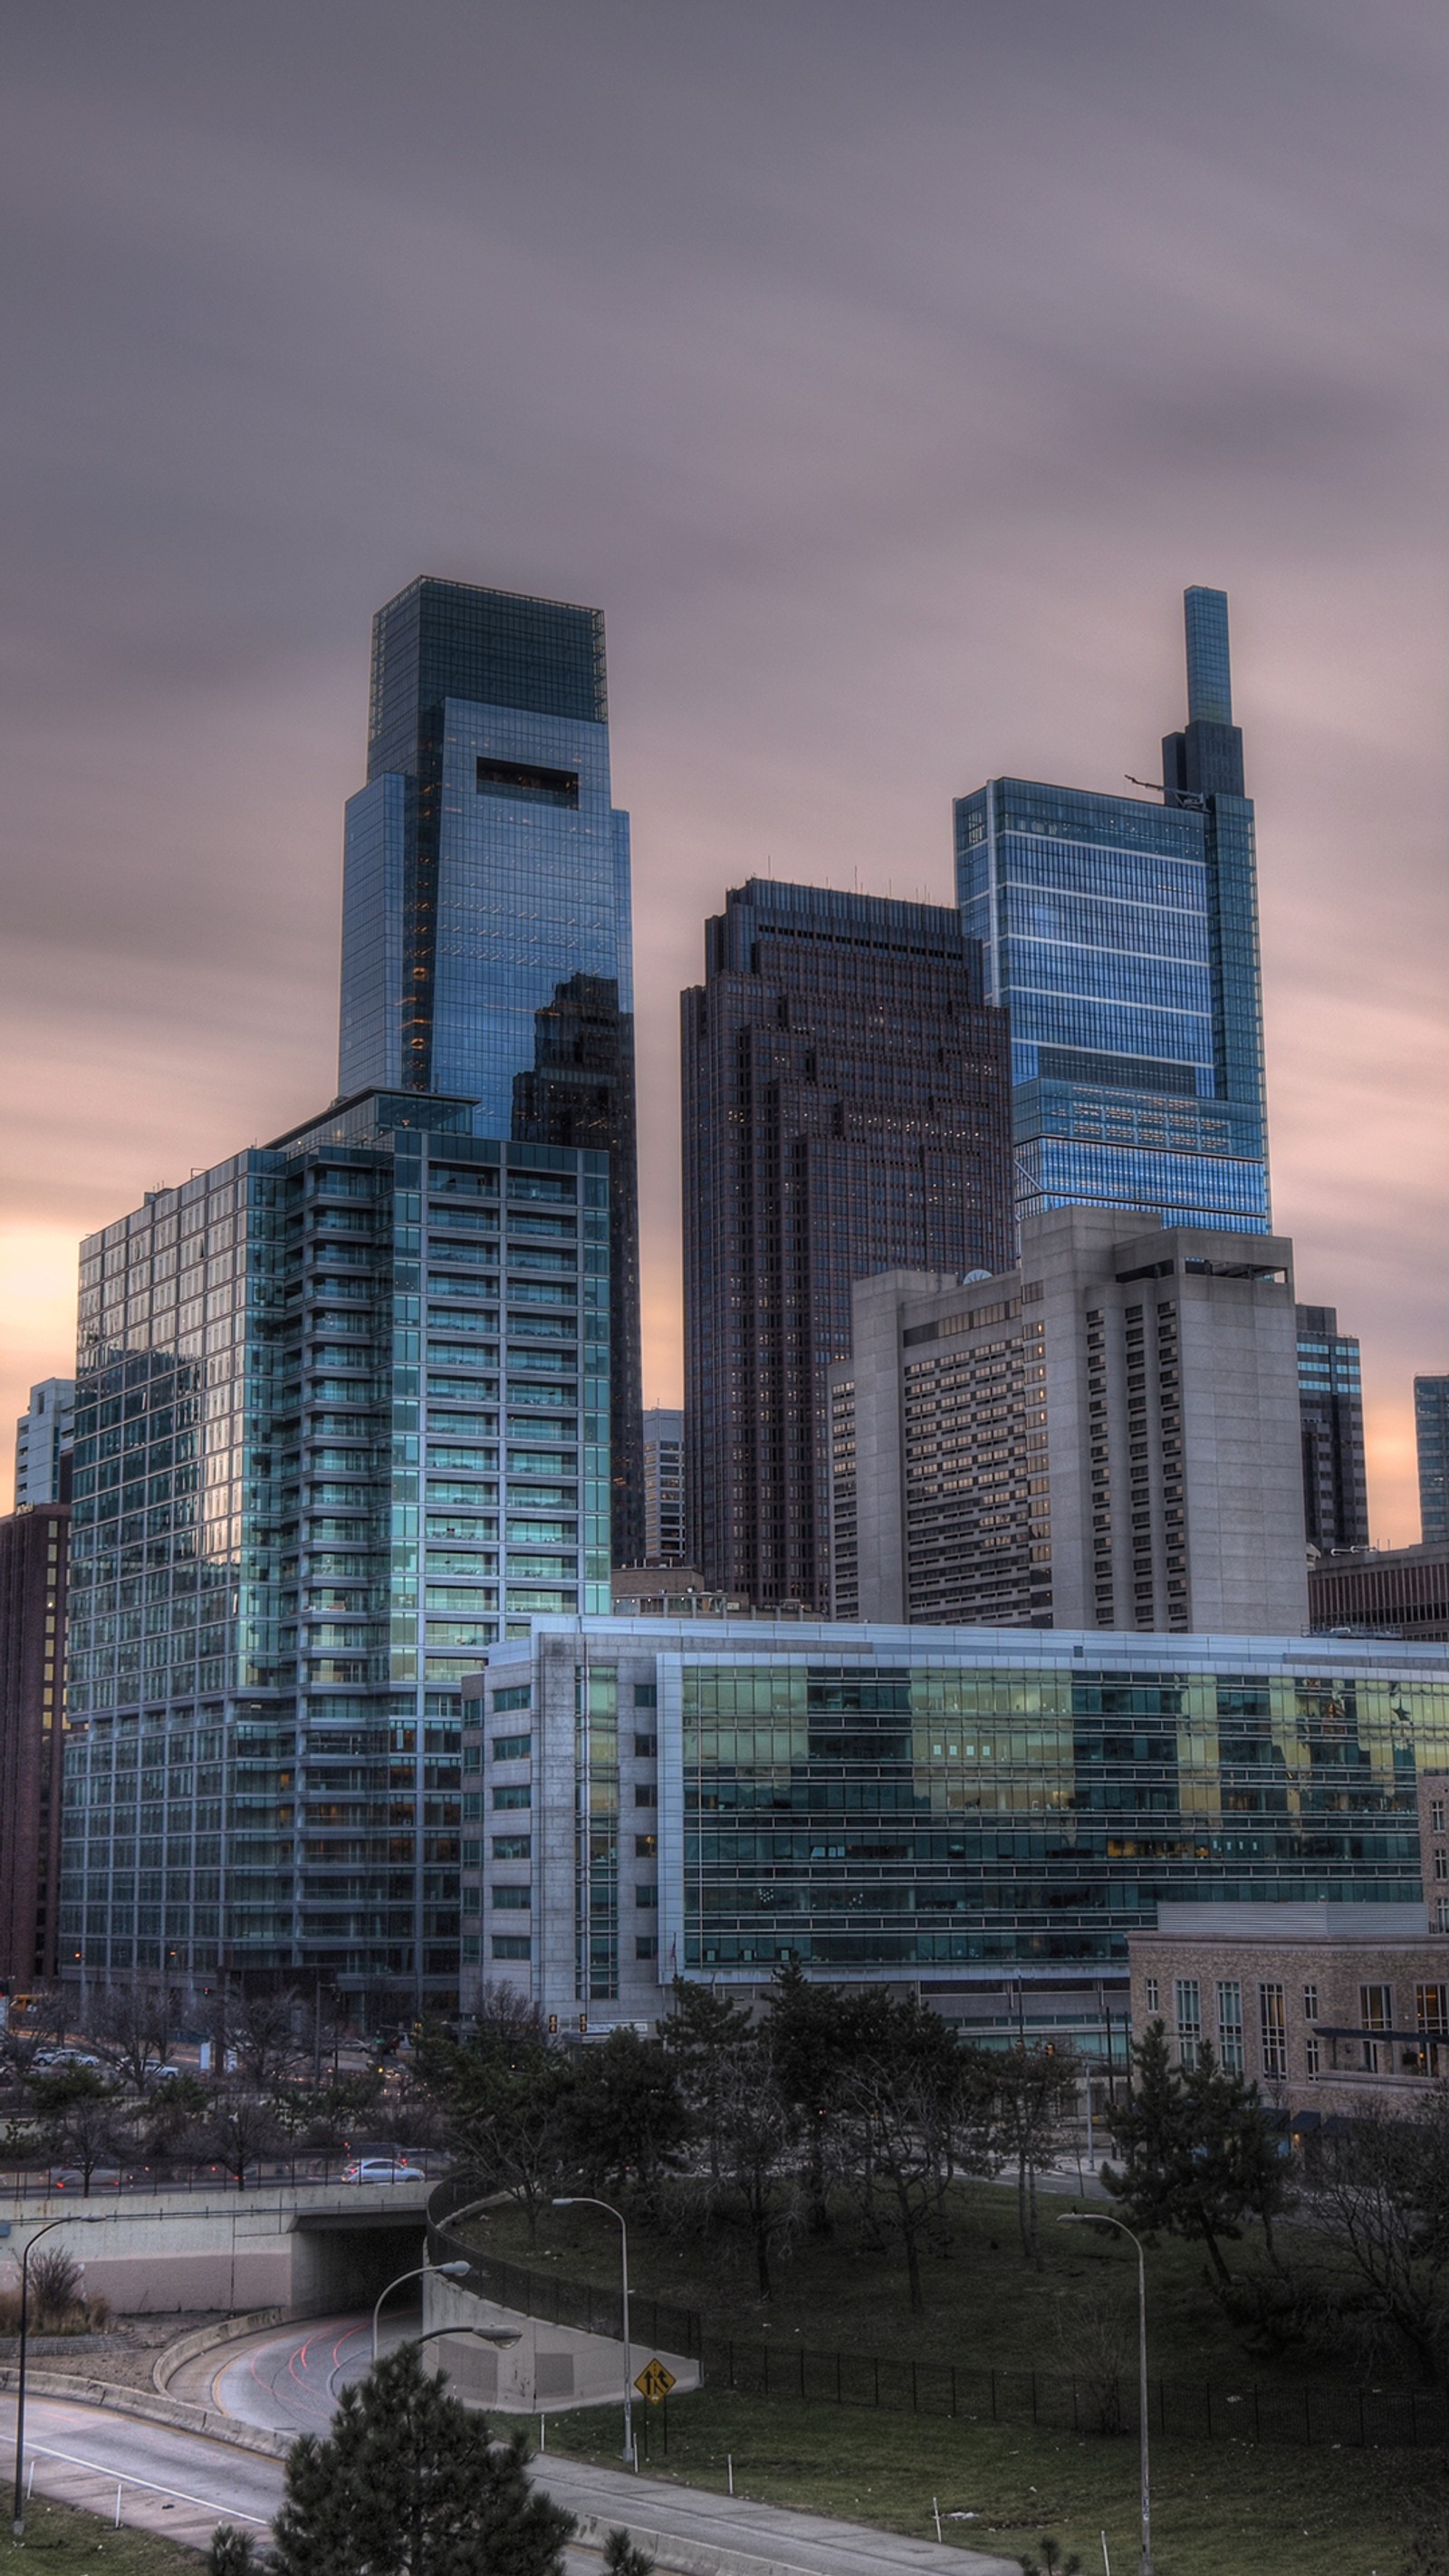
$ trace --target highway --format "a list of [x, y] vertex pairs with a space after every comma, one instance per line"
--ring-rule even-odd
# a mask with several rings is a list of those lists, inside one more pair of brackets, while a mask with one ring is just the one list
[[[27, 2403], [27, 2453], [34, 2458], [34, 2488], [110, 2514], [115, 2510], [118, 2477], [134, 2482], [121, 2487], [122, 2520], [203, 2548], [217, 2522], [230, 2520], [259, 2529], [275, 2513], [283, 2491], [283, 2463], [204, 2437], [62, 2400], [31, 2396]], [[1019, 2576], [1019, 2561], [725, 2496], [549, 2455], [538, 2458], [534, 2473], [557, 2501], [583, 2520], [661, 2535], [667, 2568], [671, 2538], [687, 2553], [731, 2552], [801, 2576]], [[244, 2424], [291, 2431], [323, 2431], [332, 2411], [331, 2382], [361, 2375], [366, 2365], [370, 2319], [345, 2315], [268, 2331], [190, 2362], [171, 2384], [172, 2395], [220, 2407]], [[575, 2544], [568, 2551], [569, 2576], [600, 2576], [599, 2548]], [[0, 2400], [0, 2442], [13, 2446], [14, 2402]], [[404, 2337], [406, 2318], [384, 2333], [384, 2345]]]

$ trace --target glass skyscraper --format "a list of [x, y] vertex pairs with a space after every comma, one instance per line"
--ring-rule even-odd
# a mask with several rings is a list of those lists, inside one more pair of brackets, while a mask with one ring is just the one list
[[389, 602], [374, 619], [367, 783], [349, 802], [346, 821], [340, 1070], [343, 1097], [370, 1087], [448, 1094], [471, 1102], [474, 1134], [605, 1151], [611, 1179], [613, 1550], [617, 1562], [636, 1562], [643, 1551], [638, 1225], [628, 816], [611, 805], [603, 617], [600, 610], [422, 577]]
[[1369, 1530], [1359, 1338], [1338, 1331], [1336, 1308], [1299, 1304], [1296, 1312], [1306, 1538], [1320, 1554], [1369, 1546]]
[[1414, 1385], [1417, 1461], [1421, 1511], [1421, 1542], [1442, 1545], [1449, 1541], [1449, 1374], [1415, 1376]]
[[957, 882], [964, 927], [984, 948], [987, 998], [1010, 1009], [1016, 1157], [1021, 1214], [1074, 1204], [1143, 1211], [1164, 1223], [1265, 1233], [1270, 1221], [1253, 811], [1244, 791], [1241, 733], [1232, 721], [1226, 595], [1197, 587], [1186, 592], [1188, 725], [1164, 740], [1162, 804], [1001, 777], [955, 804]]
[[60, 1960], [62, 1972], [314, 1973], [372, 2018], [387, 2010], [450, 2009], [457, 1992], [460, 1681], [499, 1637], [526, 1636], [533, 1615], [608, 1610], [609, 1166], [600, 1153], [474, 1137], [466, 1100], [365, 1093], [306, 1126], [148, 1199], [82, 1246]]

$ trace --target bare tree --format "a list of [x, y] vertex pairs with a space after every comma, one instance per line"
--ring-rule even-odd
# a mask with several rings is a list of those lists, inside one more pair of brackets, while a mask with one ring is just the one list
[[57, 2040], [63, 2040], [66, 2027], [66, 1999], [58, 1989], [29, 1995], [23, 2011], [13, 2010], [0, 2030], [0, 2080], [6, 2079], [24, 2085], [35, 2070], [36, 2057]]
[[1043, 2266], [1037, 2211], [1037, 2178], [1067, 2145], [1076, 2103], [1079, 2071], [1074, 2056], [1045, 2047], [1017, 2044], [994, 2063], [994, 2122], [997, 2150], [1002, 2160], [1016, 2165], [1019, 2229], [1024, 2256], [1040, 2271]]
[[88, 2197], [96, 2171], [122, 2157], [130, 2141], [123, 2126], [119, 2092], [94, 2069], [73, 2068], [32, 2079], [31, 2092], [51, 2162], [74, 2167], [80, 2175], [83, 2195]]
[[798, 2217], [801, 2194], [799, 2114], [786, 2095], [773, 2066], [767, 2033], [751, 2033], [724, 2052], [716, 2079], [716, 2108], [721, 2195], [738, 2201], [754, 2252], [758, 2293], [763, 2300], [772, 2296], [772, 2260]]
[[168, 2057], [179, 2015], [179, 1996], [164, 1978], [139, 1974], [119, 1979], [91, 1994], [85, 2030], [104, 2060], [138, 2092], [145, 2089], [151, 2070]]
[[1346, 2259], [1359, 2280], [1359, 2314], [1366, 2324], [1401, 2337], [1427, 2381], [1441, 2381], [1449, 2364], [1449, 2086], [1435, 2085], [1407, 2111], [1391, 2111], [1378, 2101], [1365, 2100], [1345, 2134], [1321, 2140], [1303, 2180], [1302, 2208], [1317, 2232]]
[[198, 2141], [203, 2153], [222, 2165], [240, 2189], [245, 2188], [250, 2170], [263, 2156], [278, 2153], [286, 2143], [272, 2104], [261, 2096], [234, 2089], [216, 2097], [199, 2130]]
[[260, 2093], [276, 2093], [305, 2063], [309, 2055], [310, 2030], [305, 2032], [306, 2015], [303, 2001], [293, 1989], [278, 1993], [248, 1993], [231, 2011], [227, 2042], [227, 2057], [251, 2088]]
[[1122, 2307], [1099, 2294], [1059, 2298], [1054, 2304], [1053, 2321], [1062, 2371], [1084, 2387], [1096, 2432], [1114, 2436], [1128, 2429], [1123, 2390], [1130, 2384], [1135, 2362], [1135, 2332]]
[[876, 2227], [884, 2223], [898, 2238], [906, 2265], [909, 2302], [914, 2313], [924, 2308], [921, 2253], [933, 2227], [940, 2228], [948, 2188], [958, 2171], [989, 2171], [988, 2130], [974, 2058], [960, 2047], [952, 2030], [927, 2007], [883, 1997], [879, 2009], [867, 2017], [873, 2028], [853, 2066], [836, 2079], [834, 2138], [837, 2167]]

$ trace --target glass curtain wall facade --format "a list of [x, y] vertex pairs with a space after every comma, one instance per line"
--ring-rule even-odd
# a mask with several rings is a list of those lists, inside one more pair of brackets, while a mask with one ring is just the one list
[[1014, 1256], [1006, 1017], [982, 1003], [979, 952], [952, 910], [756, 879], [727, 895], [725, 912], [706, 926], [706, 984], [683, 995], [686, 1422], [692, 1553], [707, 1585], [756, 1603], [829, 1604], [829, 1368], [850, 1351], [852, 1281], [877, 1269], [1003, 1270]]
[[314, 1971], [369, 2011], [449, 2005], [457, 1984], [460, 1683], [488, 1645], [543, 1612], [604, 1609], [608, 1602], [609, 1209], [603, 1156], [474, 1138], [466, 1102], [369, 1093], [307, 1127], [163, 1192], [83, 1246], [61, 1947], [63, 1974], [168, 1966], [184, 1973]]
[[568, 2014], [594, 2000], [625, 2018], [659, 2014], [674, 1974], [759, 1986], [790, 1959], [821, 1977], [907, 1977], [942, 1995], [1003, 1974], [1048, 1980], [1067, 1966], [1119, 1974], [1130, 1933], [1153, 1926], [1160, 1902], [1418, 1902], [1421, 1892], [1416, 1780], [1449, 1758], [1449, 1657], [1442, 1648], [1296, 1638], [1173, 1638], [1004, 1632], [614, 1619], [572, 1628], [541, 1620], [529, 1642], [498, 1647], [465, 1701], [465, 1919], [476, 1977], [516, 1975], [543, 2009]]
[[386, 604], [374, 622], [367, 784], [348, 802], [345, 846], [340, 1082], [344, 1096], [369, 1086], [436, 1092], [469, 1100], [475, 1135], [599, 1150], [609, 1155], [613, 1218], [613, 1499], [616, 1552], [631, 1560], [642, 1552], [641, 1395], [629, 821], [611, 802], [603, 617], [599, 610], [424, 577]]
[[1226, 596], [1198, 588], [1186, 593], [1189, 724], [1164, 742], [1163, 804], [999, 778], [955, 804], [957, 887], [966, 931], [983, 945], [987, 997], [1010, 1010], [1017, 1170], [1022, 1214], [1076, 1203], [1152, 1213], [1163, 1223], [1266, 1232], [1270, 1223], [1253, 809], [1244, 792], [1241, 734], [1231, 721]]
[[1296, 1308], [1306, 1537], [1322, 1555], [1340, 1549], [1368, 1547], [1369, 1533], [1359, 1339], [1338, 1331], [1336, 1309], [1299, 1304]]
[[1417, 1462], [1421, 1512], [1421, 1538], [1424, 1545], [1449, 1545], [1449, 1375], [1420, 1375], [1414, 1381]]

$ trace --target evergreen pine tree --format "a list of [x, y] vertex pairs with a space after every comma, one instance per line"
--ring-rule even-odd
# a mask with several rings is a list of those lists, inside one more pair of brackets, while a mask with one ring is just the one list
[[[502, 2438], [424, 2370], [417, 2345], [409, 2343], [384, 2359], [363, 2383], [344, 2390], [329, 2436], [300, 2438], [288, 2458], [285, 2501], [276, 2519], [267, 2576], [562, 2576], [564, 2544], [574, 2528], [573, 2518], [528, 2484], [526, 2437], [520, 2432]], [[241, 2576], [235, 2565], [216, 2570], [216, 2576]]]
[[627, 2530], [620, 2528], [609, 2532], [604, 2547], [604, 2564], [609, 2576], [652, 2576], [657, 2563], [633, 2543]]
[[263, 2576], [262, 2564], [256, 2556], [256, 2544], [251, 2534], [241, 2532], [229, 2525], [222, 2525], [214, 2532], [207, 2557], [207, 2576]]

